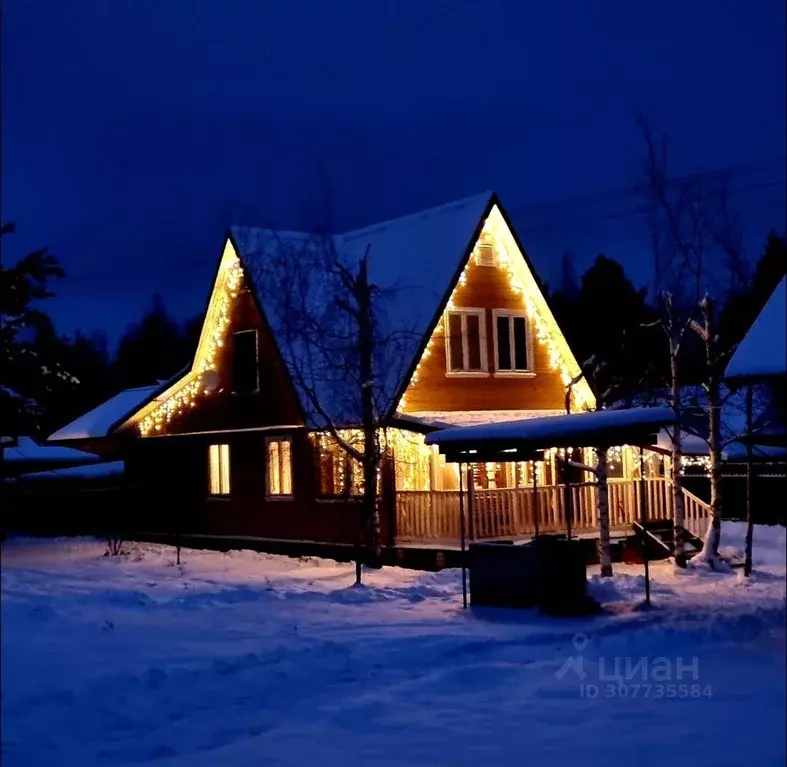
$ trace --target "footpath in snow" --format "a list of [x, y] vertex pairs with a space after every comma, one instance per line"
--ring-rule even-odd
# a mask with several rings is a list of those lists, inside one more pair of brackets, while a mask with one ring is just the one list
[[[758, 526], [755, 537], [755, 575], [749, 582], [734, 574], [675, 571], [667, 561], [652, 566], [654, 609], [637, 610], [645, 589], [642, 566], [617, 566], [615, 578], [601, 580], [590, 567], [591, 591], [606, 609], [599, 615], [580, 619], [548, 619], [533, 611], [462, 609], [459, 572], [421, 573], [391, 568], [365, 574], [365, 586], [353, 587], [353, 566], [315, 559], [296, 560], [244, 551], [224, 553], [185, 550], [178, 568], [171, 547], [128, 543], [125, 557], [107, 558], [103, 542], [89, 539], [10, 539], [2, 546], [2, 762], [5, 766], [154, 764], [168, 767], [329, 764], [390, 765], [581, 764], [585, 767], [609, 764], [664, 765], [679, 750], [682, 761], [697, 765], [785, 764], [785, 528]], [[743, 525], [725, 522], [722, 535], [726, 546], [742, 548]]]

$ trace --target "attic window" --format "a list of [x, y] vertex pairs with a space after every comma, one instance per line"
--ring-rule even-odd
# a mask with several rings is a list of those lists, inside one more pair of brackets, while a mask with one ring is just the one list
[[232, 392], [238, 394], [246, 394], [258, 391], [259, 385], [258, 342], [257, 329], [235, 332], [232, 337]]
[[497, 259], [495, 250], [492, 244], [493, 243], [480, 241], [477, 246], [476, 251], [476, 264], [480, 266], [491, 267], [497, 266]]

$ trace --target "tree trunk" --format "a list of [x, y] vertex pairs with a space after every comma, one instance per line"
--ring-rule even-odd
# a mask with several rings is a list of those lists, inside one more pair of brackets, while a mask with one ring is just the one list
[[607, 476], [607, 446], [598, 448], [597, 474], [598, 490], [598, 522], [599, 526], [598, 555], [602, 577], [611, 577], [613, 573], [610, 546], [609, 511], [609, 498]]
[[357, 286], [359, 345], [359, 369], [361, 381], [361, 410], [364, 440], [363, 455], [364, 490], [362, 504], [363, 508], [364, 534], [368, 557], [367, 563], [378, 567], [381, 558], [380, 533], [380, 519], [377, 488], [377, 473], [380, 452], [378, 443], [377, 426], [375, 419], [373, 383], [374, 375], [373, 364], [374, 344], [371, 290], [368, 280], [368, 260], [366, 256], [361, 260]]
[[674, 558], [677, 566], [686, 567], [685, 540], [684, 528], [685, 524], [685, 508], [682, 484], [682, 436], [680, 419], [681, 411], [680, 392], [678, 374], [678, 360], [672, 343], [670, 353], [671, 383], [671, 405], [674, 415], [673, 432], [671, 442], [672, 451], [671, 456], [671, 486], [673, 505], [674, 544]]
[[702, 555], [703, 559], [717, 559], [720, 541], [722, 509], [721, 472], [721, 400], [715, 337], [714, 302], [709, 298], [704, 301], [705, 327], [705, 340], [708, 371], [709, 446], [710, 468], [710, 493], [711, 523], [704, 542]]
[[745, 541], [744, 575], [748, 578], [751, 574], [753, 565], [753, 534], [752, 493], [753, 455], [752, 433], [753, 409], [753, 389], [752, 384], [748, 384], [746, 392], [746, 428], [747, 442], [746, 446], [747, 462], [746, 487], [746, 515], [747, 523]]

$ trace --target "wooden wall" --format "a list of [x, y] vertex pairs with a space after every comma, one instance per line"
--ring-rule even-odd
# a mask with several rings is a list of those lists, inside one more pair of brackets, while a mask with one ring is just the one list
[[[293, 425], [302, 423], [302, 417], [294, 388], [272, 338], [261, 318], [251, 293], [243, 287], [234, 303], [226, 341], [217, 360], [217, 371], [219, 375], [218, 391], [209, 395], [200, 395], [194, 408], [174, 418], [160, 434], [180, 434], [207, 431], [238, 429], [282, 424]], [[255, 328], [258, 332], [259, 355], [259, 392], [247, 394], [233, 394], [232, 389], [231, 373], [232, 369], [232, 333]]]
[[422, 362], [418, 381], [407, 388], [403, 412], [431, 411], [494, 410], [535, 410], [564, 409], [564, 389], [559, 373], [550, 368], [546, 350], [531, 333], [535, 377], [495, 377], [494, 372], [495, 353], [492, 309], [508, 309], [523, 311], [522, 299], [512, 291], [505, 271], [495, 267], [479, 266], [471, 262], [467, 270], [467, 279], [465, 285], [457, 285], [453, 295], [453, 303], [456, 308], [486, 308], [486, 337], [489, 375], [482, 377], [456, 377], [446, 375], [446, 356], [443, 320], [436, 328], [429, 358]]
[[[304, 428], [293, 432], [276, 431], [138, 439], [130, 448], [127, 460], [128, 482], [140, 488], [143, 499], [139, 513], [147, 532], [172, 532], [254, 536], [270, 538], [348, 543], [355, 543], [358, 533], [358, 504], [348, 500], [317, 500], [318, 482], [313, 445]], [[270, 500], [265, 497], [264, 438], [277, 433], [291, 435], [293, 450], [293, 499]], [[230, 444], [231, 492], [229, 497], [213, 498], [208, 495], [208, 446], [213, 443]], [[393, 515], [389, 513], [390, 503], [384, 502], [381, 507], [383, 543], [387, 544], [393, 537]]]

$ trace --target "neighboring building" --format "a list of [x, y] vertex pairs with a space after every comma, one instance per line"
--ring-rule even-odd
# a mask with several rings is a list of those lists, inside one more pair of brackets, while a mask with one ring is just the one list
[[4, 476], [13, 478], [30, 472], [49, 471], [93, 464], [100, 461], [100, 457], [85, 450], [62, 446], [39, 445], [31, 436], [22, 436], [14, 439], [8, 439], [2, 449], [3, 453]]
[[[122, 419], [108, 402], [114, 420], [101, 418], [101, 429], [66, 427], [59, 439], [90, 440], [101, 431], [123, 446], [128, 482], [140, 491], [138, 526], [151, 531], [177, 527], [180, 532], [353, 543], [358, 535], [358, 503], [363, 477], [359, 467], [312, 418], [313, 408], [284, 353], [283, 329], [271, 319], [258, 274], [282, 243], [307, 246], [313, 235], [244, 228], [230, 230], [224, 245], [192, 366], [167, 385], [153, 388]], [[330, 238], [330, 246], [354, 257], [370, 251], [371, 281], [396, 290], [384, 321], [394, 324], [406, 317], [413, 339], [401, 360], [391, 360], [375, 374], [395, 376], [384, 419], [387, 454], [379, 475], [383, 542], [457, 539], [459, 472], [423, 442], [425, 432], [446, 426], [564, 414], [567, 384], [580, 369], [541, 291], [534, 270], [495, 194], [489, 193]], [[541, 529], [563, 529], [566, 517], [553, 455], [543, 462], [475, 465], [477, 530], [485, 537], [524, 535], [533, 530], [528, 513], [534, 470], [543, 496]], [[620, 484], [613, 500], [613, 523], [627, 526], [633, 517], [635, 464], [629, 449], [613, 449], [612, 474]], [[595, 505], [591, 487], [575, 488], [574, 528], [595, 529]], [[571, 390], [572, 411], [595, 408], [594, 396], [584, 380]], [[660, 453], [648, 454], [649, 476], [664, 484]], [[359, 425], [345, 414], [343, 434]]]

